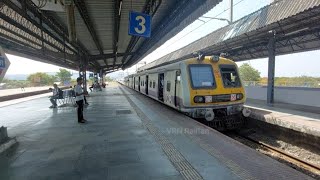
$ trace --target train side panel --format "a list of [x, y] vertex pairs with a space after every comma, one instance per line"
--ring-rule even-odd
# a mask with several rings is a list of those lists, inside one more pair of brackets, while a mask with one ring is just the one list
[[140, 78], [141, 83], [140, 92], [144, 94], [146, 94], [146, 91], [147, 87], [146, 89], [147, 84], [146, 79], [146, 75], [141, 75]]
[[163, 92], [164, 98], [164, 103], [170, 106], [175, 108], [175, 87], [176, 71], [168, 71], [164, 73], [164, 90], [163, 88], [164, 94]]
[[158, 82], [157, 84], [158, 78], [158, 74], [149, 74], [149, 81], [148, 85], [149, 85], [148, 91], [149, 89], [148, 94], [149, 96], [155, 99], [158, 99]]
[[134, 82], [134, 89], [137, 91], [139, 91], [140, 84], [139, 79], [139, 75], [135, 75], [134, 78], [135, 79]]

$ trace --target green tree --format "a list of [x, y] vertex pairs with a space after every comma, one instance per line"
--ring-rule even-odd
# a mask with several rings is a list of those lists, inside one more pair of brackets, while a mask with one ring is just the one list
[[317, 78], [313, 77], [305, 76], [302, 76], [298, 77], [276, 77], [275, 80], [275, 85], [278, 86], [283, 86], [300, 87], [318, 87], [319, 85], [319, 81], [318, 83]]
[[6, 83], [10, 81], [9, 79], [5, 78], [4, 78], [1, 83]]
[[31, 74], [27, 77], [27, 80], [32, 83], [32, 84], [36, 86], [43, 85], [51, 85], [56, 81], [56, 77], [51, 75], [45, 74], [47, 73], [38, 72], [37, 73]]
[[252, 67], [250, 64], [246, 63], [242, 64], [239, 68], [239, 72], [241, 77], [243, 81], [259, 81], [260, 79], [260, 72]]
[[56, 73], [56, 77], [58, 78], [61, 83], [62, 83], [66, 81], [71, 81], [72, 73], [71, 73], [65, 69], [59, 69], [59, 72]]

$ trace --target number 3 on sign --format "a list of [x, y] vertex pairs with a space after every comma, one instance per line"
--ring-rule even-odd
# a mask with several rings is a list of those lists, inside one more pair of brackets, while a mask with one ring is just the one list
[[151, 33], [151, 16], [147, 14], [142, 13], [134, 12], [131, 11], [129, 15], [129, 30], [128, 34], [131, 35], [135, 36], [150, 37]]
[[139, 28], [137, 27], [134, 28], [137, 33], [141, 34], [145, 33], [146, 29], [145, 24], [146, 21], [144, 17], [142, 16], [138, 16], [135, 18], [137, 21], [141, 21], [139, 23]]

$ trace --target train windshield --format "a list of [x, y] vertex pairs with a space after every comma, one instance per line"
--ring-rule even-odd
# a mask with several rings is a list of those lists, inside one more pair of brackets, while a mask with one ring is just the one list
[[235, 66], [233, 65], [221, 65], [220, 68], [221, 76], [223, 81], [224, 87], [240, 87], [241, 85], [240, 78], [238, 74]]
[[215, 87], [215, 83], [214, 78], [212, 67], [211, 65], [200, 65], [196, 64], [198, 65], [189, 65], [189, 70], [192, 84], [193, 88], [210, 88]]

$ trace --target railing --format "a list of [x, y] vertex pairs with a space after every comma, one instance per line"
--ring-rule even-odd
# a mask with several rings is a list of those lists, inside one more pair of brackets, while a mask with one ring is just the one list
[[[299, 87], [316, 88], [320, 88], [320, 82], [301, 82], [283, 81], [277, 81], [279, 82], [275, 82], [275, 86], [278, 87]], [[243, 81], [243, 85], [246, 86], [266, 86], [268, 85], [267, 82], [255, 81]]]

